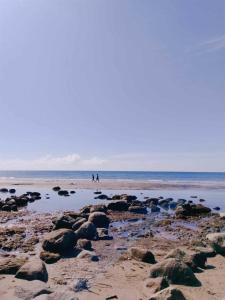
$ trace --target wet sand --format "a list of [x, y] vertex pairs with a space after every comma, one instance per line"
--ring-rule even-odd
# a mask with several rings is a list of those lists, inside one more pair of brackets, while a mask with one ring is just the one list
[[99, 182], [93, 182], [89, 180], [85, 179], [74, 180], [70, 179], [60, 179], [56, 180], [46, 179], [26, 179], [0, 179], [0, 187], [13, 187], [20, 186], [24, 187], [41, 188], [51, 188], [58, 185], [65, 189], [73, 188], [74, 189], [91, 189], [126, 190], [150, 190], [175, 189], [191, 189], [196, 188], [203, 189], [221, 189], [225, 188], [225, 182], [199, 181], [165, 181], [131, 180], [112, 180], [104, 179]]

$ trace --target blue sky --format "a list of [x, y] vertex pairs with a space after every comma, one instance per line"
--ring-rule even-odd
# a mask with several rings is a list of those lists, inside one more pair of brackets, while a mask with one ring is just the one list
[[225, 171], [225, 1], [199, 0], [64, 0], [0, 0], [0, 169], [70, 169], [161, 170]]

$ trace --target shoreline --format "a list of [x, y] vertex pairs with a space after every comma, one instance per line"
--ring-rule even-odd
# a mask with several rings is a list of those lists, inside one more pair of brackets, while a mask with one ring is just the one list
[[225, 181], [173, 181], [151, 180], [130, 180], [118, 179], [114, 180], [110, 179], [104, 179], [99, 182], [92, 182], [88, 179], [41, 179], [21, 178], [15, 179], [17, 178], [9, 179], [0, 179], [0, 187], [17, 187], [15, 186], [27, 187], [29, 186], [43, 188], [51, 188], [58, 185], [62, 186], [63, 188], [86, 189], [96, 189], [119, 190], [151, 190], [176, 189], [180, 190], [185, 189], [225, 189]]

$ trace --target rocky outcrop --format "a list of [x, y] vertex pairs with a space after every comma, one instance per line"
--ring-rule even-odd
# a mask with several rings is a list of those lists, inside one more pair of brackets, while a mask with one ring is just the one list
[[49, 281], [48, 280], [48, 275], [47, 270], [44, 263], [39, 259], [32, 259], [24, 264], [17, 272], [15, 276], [16, 278], [28, 280], [39, 280], [45, 282]]
[[107, 207], [109, 210], [116, 211], [127, 211], [129, 206], [130, 205], [126, 202], [128, 201], [122, 200], [118, 200], [120, 201], [115, 201], [108, 203]]
[[110, 220], [108, 216], [103, 212], [94, 212], [90, 214], [89, 217], [88, 221], [93, 223], [97, 228], [108, 228], [109, 226]]
[[174, 284], [181, 284], [189, 286], [198, 286], [201, 284], [200, 283], [194, 274], [190, 267], [189, 267], [183, 262], [179, 260], [172, 258], [170, 258], [156, 264], [150, 268], [150, 278], [165, 277], [166, 277], [169, 283]]
[[185, 204], [181, 206], [178, 206], [175, 212], [177, 218], [182, 218], [190, 216], [194, 216], [205, 215], [211, 212], [211, 209], [202, 205], [203, 204]]
[[128, 253], [130, 256], [132, 258], [139, 261], [152, 264], [156, 263], [155, 258], [152, 252], [146, 249], [145, 249], [138, 247], [133, 247], [129, 249]]

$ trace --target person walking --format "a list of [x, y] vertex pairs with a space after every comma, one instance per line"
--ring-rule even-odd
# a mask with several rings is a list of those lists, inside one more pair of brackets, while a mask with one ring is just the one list
[[92, 182], [96, 181], [95, 180], [94, 174], [92, 174]]
[[99, 179], [99, 175], [97, 173], [96, 178], [96, 182], [97, 182], [101, 181]]

